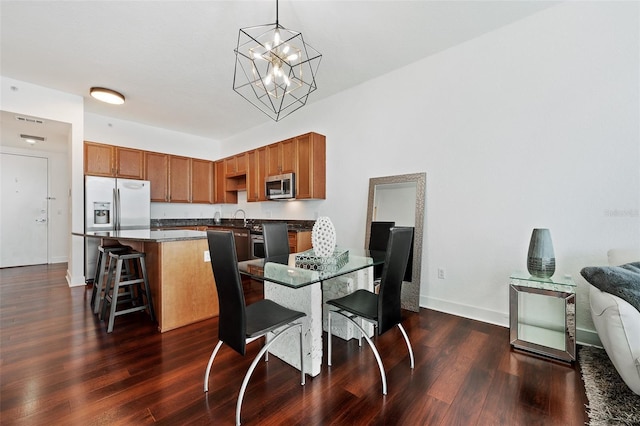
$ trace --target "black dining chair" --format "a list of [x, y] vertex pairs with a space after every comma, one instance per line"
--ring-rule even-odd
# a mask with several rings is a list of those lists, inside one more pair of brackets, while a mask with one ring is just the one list
[[264, 242], [265, 258], [271, 258], [283, 256], [287, 256], [290, 254], [290, 250], [288, 236], [288, 225], [283, 222], [275, 222], [273, 223], [264, 223], [262, 226]]
[[330, 309], [328, 315], [328, 366], [332, 365], [332, 345], [331, 318], [332, 314], [338, 314], [348, 319], [357, 327], [371, 348], [378, 364], [382, 380], [382, 394], [387, 395], [387, 387], [385, 371], [379, 353], [372, 340], [356, 320], [359, 318], [372, 323], [377, 330], [377, 335], [381, 335], [397, 325], [405, 340], [409, 351], [411, 368], [414, 369], [414, 358], [412, 348], [407, 334], [401, 323], [401, 286], [404, 275], [413, 235], [413, 229], [406, 227], [394, 227], [390, 231], [386, 252], [386, 256], [380, 285], [379, 294], [361, 289], [341, 298], [329, 300], [325, 303], [337, 309]]
[[[390, 229], [395, 226], [395, 222], [391, 221], [372, 221], [370, 227], [370, 235], [368, 247], [369, 250], [378, 251], [386, 251], [389, 238]], [[383, 263], [378, 265], [374, 265], [374, 285], [379, 285], [379, 282], [382, 275]]]
[[278, 338], [292, 328], [299, 328], [300, 337], [301, 385], [305, 384], [302, 325], [299, 319], [305, 317], [305, 313], [292, 310], [284, 307], [271, 300], [264, 299], [246, 306], [238, 265], [233, 233], [229, 231], [207, 231], [207, 235], [212, 268], [219, 300], [219, 319], [218, 334], [219, 340], [212, 353], [207, 365], [204, 380], [204, 392], [208, 392], [208, 381], [212, 365], [217, 354], [224, 342], [241, 355], [245, 355], [246, 344], [266, 335], [269, 331], [274, 333], [255, 357], [245, 376], [240, 389], [236, 407], [236, 424], [240, 425], [240, 415], [243, 398], [250, 378], [261, 357]]

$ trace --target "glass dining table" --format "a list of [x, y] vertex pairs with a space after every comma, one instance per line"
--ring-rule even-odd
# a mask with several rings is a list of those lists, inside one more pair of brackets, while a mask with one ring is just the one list
[[[272, 300], [288, 308], [304, 312], [307, 316], [303, 319], [304, 351], [304, 372], [314, 377], [320, 373], [323, 356], [322, 334], [327, 326], [327, 308], [324, 301], [344, 296], [359, 289], [373, 290], [373, 266], [384, 263], [385, 252], [356, 249], [341, 249], [341, 253], [348, 252], [348, 258], [344, 264], [333, 265], [319, 264], [312, 262], [300, 262], [301, 259], [313, 258], [313, 252], [309, 251], [282, 256], [263, 259], [255, 259], [239, 262], [238, 267], [241, 274], [264, 283], [264, 298]], [[299, 347], [297, 337], [293, 332], [274, 343], [269, 352], [300, 370]], [[343, 318], [336, 318], [331, 325], [333, 334], [346, 340], [359, 337], [357, 329]], [[372, 336], [374, 327], [365, 323], [365, 328]]]

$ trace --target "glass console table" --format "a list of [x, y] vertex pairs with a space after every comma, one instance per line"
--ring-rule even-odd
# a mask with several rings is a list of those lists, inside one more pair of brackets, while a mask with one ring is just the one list
[[[576, 285], [571, 277], [549, 278], [532, 277], [529, 273], [515, 272], [510, 277], [510, 343], [512, 347], [561, 360], [567, 362], [573, 362], [576, 358], [576, 314], [575, 310], [576, 294]], [[534, 294], [563, 300], [564, 307], [564, 324], [558, 327], [547, 326], [528, 318], [524, 318], [520, 311], [522, 301], [520, 294]]]

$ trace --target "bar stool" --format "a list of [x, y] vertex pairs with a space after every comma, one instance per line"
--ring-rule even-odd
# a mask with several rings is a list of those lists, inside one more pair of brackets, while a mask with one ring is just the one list
[[[107, 329], [107, 333], [111, 333], [113, 329], [115, 317], [134, 312], [148, 310], [151, 319], [155, 322], [155, 316], [145, 262], [145, 253], [132, 250], [125, 252], [109, 252], [109, 270], [107, 274], [107, 281], [105, 289], [104, 300], [102, 305], [101, 320], [105, 317], [108, 305], [110, 309], [109, 320]], [[124, 264], [130, 261], [134, 262], [134, 272], [130, 275], [122, 274]], [[118, 304], [129, 304], [130, 302], [131, 307], [124, 309], [118, 309]], [[144, 290], [140, 287], [144, 283]], [[121, 292], [120, 289], [125, 289], [125, 292]]]
[[[104, 277], [108, 271], [109, 261], [108, 253], [115, 252], [119, 252], [119, 253], [131, 250], [131, 247], [123, 245], [118, 245], [104, 246], [100, 245], [98, 248], [98, 254], [95, 272], [94, 276], [92, 292], [90, 304], [94, 314], [99, 314], [103, 298], [104, 284], [105, 284]], [[126, 272], [129, 273], [128, 267]]]

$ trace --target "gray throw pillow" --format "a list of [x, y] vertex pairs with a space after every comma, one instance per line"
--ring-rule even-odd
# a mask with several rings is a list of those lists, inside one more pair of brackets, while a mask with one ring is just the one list
[[640, 262], [635, 262], [617, 266], [589, 267], [583, 268], [580, 272], [583, 277], [591, 284], [602, 291], [606, 292], [621, 298], [629, 303], [640, 312]]

